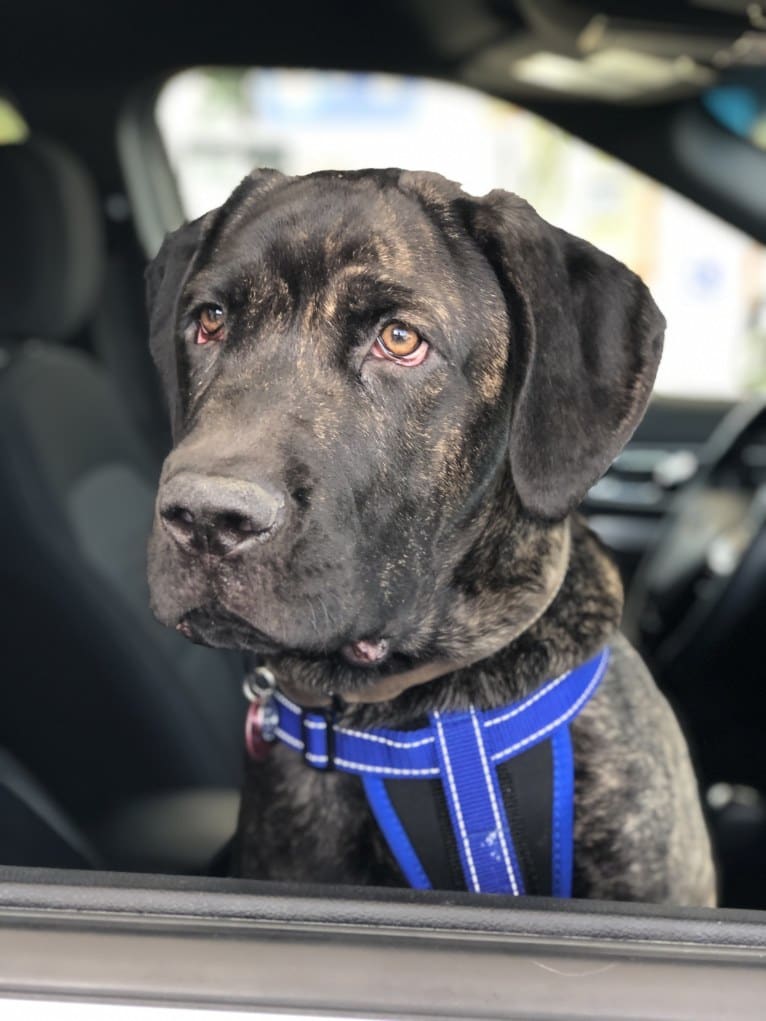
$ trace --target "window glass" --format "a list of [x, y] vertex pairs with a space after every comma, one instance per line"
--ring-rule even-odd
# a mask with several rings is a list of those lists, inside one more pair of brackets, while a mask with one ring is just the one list
[[253, 165], [272, 166], [294, 175], [327, 168], [348, 169], [391, 166], [438, 171], [478, 196], [497, 186], [522, 194], [547, 220], [585, 238], [624, 261], [647, 281], [668, 321], [665, 352], [657, 383], [657, 392], [681, 396], [735, 397], [766, 386], [766, 251], [751, 238], [650, 179], [522, 109], [473, 90], [436, 81], [382, 75], [280, 70], [198, 70], [184, 72], [167, 82], [158, 99], [157, 117], [187, 215], [191, 218], [220, 203]]

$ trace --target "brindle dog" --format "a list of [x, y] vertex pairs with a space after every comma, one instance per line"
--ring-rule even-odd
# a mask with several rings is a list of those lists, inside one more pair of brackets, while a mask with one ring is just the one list
[[[283, 684], [311, 701], [331, 691], [347, 697], [343, 723], [404, 728], [432, 709], [491, 708], [516, 700], [610, 644], [614, 652], [605, 681], [572, 727], [576, 763], [575, 896], [710, 905], [716, 896], [710, 850], [688, 754], [675, 719], [636, 653], [618, 633], [622, 593], [615, 567], [573, 509], [630, 437], [644, 410], [660, 358], [664, 321], [639, 277], [594, 247], [544, 222], [524, 200], [501, 190], [476, 199], [437, 175], [388, 169], [289, 177], [263, 169], [248, 176], [224, 205], [169, 236], [148, 273], [152, 350], [169, 397], [176, 445], [163, 469], [149, 557], [153, 607], [158, 619], [198, 642], [265, 654]], [[357, 776], [308, 769], [298, 754], [280, 745], [246, 777], [234, 869], [242, 875], [275, 879], [400, 885], [402, 878], [376, 827]], [[389, 674], [403, 679], [386, 701], [365, 701]]]

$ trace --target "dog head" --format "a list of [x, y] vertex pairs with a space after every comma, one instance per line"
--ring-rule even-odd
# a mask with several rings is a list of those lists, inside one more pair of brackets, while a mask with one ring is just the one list
[[458, 609], [480, 596], [470, 564], [481, 560], [485, 588], [501, 560], [505, 592], [546, 589], [546, 566], [563, 544], [565, 518], [624, 445], [644, 411], [660, 356], [664, 322], [642, 281], [615, 260], [542, 220], [524, 200], [500, 190], [475, 199], [438, 175], [373, 170], [289, 178], [273, 171], [255, 171], [223, 206], [169, 236], [148, 272], [152, 351], [163, 379], [172, 415], [175, 446], [164, 464], [150, 549], [150, 585], [157, 618], [208, 644], [342, 658], [354, 665], [402, 656], [452, 654]]

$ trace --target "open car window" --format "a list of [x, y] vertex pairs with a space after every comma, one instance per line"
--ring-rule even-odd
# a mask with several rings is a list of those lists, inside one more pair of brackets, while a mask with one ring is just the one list
[[688, 398], [736, 398], [766, 387], [766, 251], [751, 238], [660, 184], [516, 106], [468, 88], [429, 80], [378, 74], [354, 74], [314, 71], [197, 69], [170, 78], [158, 97], [156, 116], [187, 217], [192, 218], [219, 204], [253, 166], [272, 166], [292, 175], [325, 168], [356, 169], [378, 165], [436, 171], [461, 183], [468, 192], [479, 195], [497, 187], [515, 191], [530, 202], [549, 221], [587, 239], [627, 264], [647, 281], [668, 321], [665, 350], [655, 392]]

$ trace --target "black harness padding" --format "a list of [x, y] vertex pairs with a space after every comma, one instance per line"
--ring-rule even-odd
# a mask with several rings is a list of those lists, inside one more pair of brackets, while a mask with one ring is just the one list
[[445, 890], [463, 890], [466, 886], [441, 780], [414, 780], [386, 779], [385, 786], [390, 800], [431, 882], [431, 888]]
[[552, 895], [552, 873], [553, 763], [551, 743], [545, 740], [518, 755], [499, 764], [497, 770], [503, 800], [513, 837], [517, 857], [522, 870], [525, 891], [529, 894]]
[[[502, 797], [523, 879], [525, 892], [532, 895], [552, 896], [553, 757], [550, 742], [542, 742], [497, 766]], [[439, 780], [413, 780], [387, 779], [384, 784], [391, 803], [434, 889], [463, 891], [465, 883], [456, 841], [442, 784]]]

